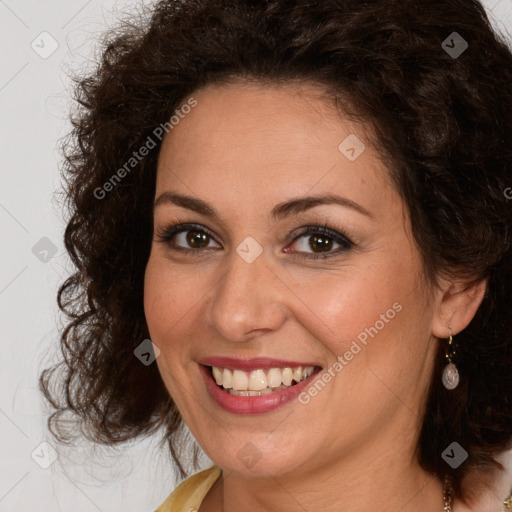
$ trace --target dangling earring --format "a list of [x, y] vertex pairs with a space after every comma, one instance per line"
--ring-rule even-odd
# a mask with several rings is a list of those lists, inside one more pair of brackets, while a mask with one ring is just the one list
[[456, 352], [453, 346], [453, 340], [451, 332], [451, 326], [449, 326], [450, 334], [446, 351], [446, 358], [448, 363], [444, 369], [442, 375], [442, 382], [446, 389], [451, 390], [455, 389], [459, 383], [459, 373], [454, 363], [453, 365], [452, 358]]

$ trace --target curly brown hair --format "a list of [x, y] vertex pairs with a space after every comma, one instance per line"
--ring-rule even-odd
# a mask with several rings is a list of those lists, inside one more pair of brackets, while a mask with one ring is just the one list
[[[143, 307], [143, 280], [152, 240], [152, 208], [160, 143], [126, 170], [126, 163], [189, 96], [205, 85], [247, 79], [263, 83], [299, 81], [320, 85], [338, 99], [345, 112], [371, 124], [394, 184], [408, 207], [415, 237], [431, 284], [442, 272], [488, 280], [487, 292], [471, 324], [456, 337], [459, 348], [456, 358], [462, 381], [456, 390], [448, 391], [440, 384], [445, 351], [440, 346], [421, 429], [417, 455], [423, 469], [441, 478], [448, 472], [453, 479], [455, 496], [464, 499], [463, 477], [475, 469], [502, 468], [496, 457], [510, 447], [512, 435], [512, 250], [512, 212], [506, 191], [512, 184], [512, 54], [504, 39], [493, 30], [482, 5], [477, 0], [325, 0], [320, 2], [277, 0], [161, 0], [148, 19], [125, 24], [106, 34], [100, 66], [86, 77], [75, 78], [77, 109], [72, 117], [73, 129], [64, 146], [67, 205], [71, 213], [64, 235], [65, 246], [77, 270], [59, 287], [57, 303], [69, 320], [60, 337], [64, 360], [40, 374], [41, 391], [55, 410], [47, 420], [51, 433], [61, 442], [69, 442], [70, 436], [59, 427], [62, 413], [70, 412], [85, 430], [84, 435], [99, 443], [116, 444], [165, 427], [165, 439], [181, 476], [186, 476], [178, 454], [184, 424], [154, 364], [145, 366], [134, 356], [134, 350], [149, 334]], [[457, 469], [450, 469], [440, 454], [455, 440], [468, 452], [468, 460]], [[456, 31], [469, 45], [460, 56], [446, 50]], [[126, 173], [111, 187], [104, 186], [124, 164]], [[63, 370], [53, 391], [49, 386], [57, 369]]]

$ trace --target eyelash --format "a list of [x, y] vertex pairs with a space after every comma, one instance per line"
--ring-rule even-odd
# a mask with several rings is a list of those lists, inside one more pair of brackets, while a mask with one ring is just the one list
[[[352, 249], [355, 244], [343, 233], [329, 228], [326, 224], [315, 226], [307, 226], [291, 239], [292, 243], [306, 235], [320, 234], [329, 237], [341, 246], [336, 251], [325, 253], [315, 253], [293, 252], [292, 255], [299, 258], [316, 260], [330, 258], [342, 252]], [[190, 223], [178, 223], [173, 225], [169, 225], [156, 235], [158, 241], [169, 245], [171, 249], [181, 252], [183, 254], [198, 253], [203, 249], [187, 249], [180, 247], [173, 247], [171, 243], [174, 236], [182, 232], [195, 231], [205, 234], [215, 241], [215, 238], [210, 230], [198, 224]]]

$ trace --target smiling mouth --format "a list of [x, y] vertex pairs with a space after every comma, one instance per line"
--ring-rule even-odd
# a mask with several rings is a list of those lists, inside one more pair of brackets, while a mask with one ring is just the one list
[[277, 392], [291, 387], [319, 372], [321, 368], [316, 366], [272, 368], [265, 368], [248, 371], [210, 366], [209, 367], [210, 374], [221, 390], [229, 394], [239, 396], [261, 396]]

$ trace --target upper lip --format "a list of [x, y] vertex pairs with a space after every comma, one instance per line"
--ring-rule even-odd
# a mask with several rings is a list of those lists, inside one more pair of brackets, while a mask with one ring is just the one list
[[297, 367], [320, 366], [312, 362], [300, 362], [262, 357], [249, 359], [242, 359], [227, 357], [215, 356], [201, 359], [198, 362], [203, 365], [208, 366], [215, 366], [221, 368], [239, 369], [249, 371], [266, 368]]

